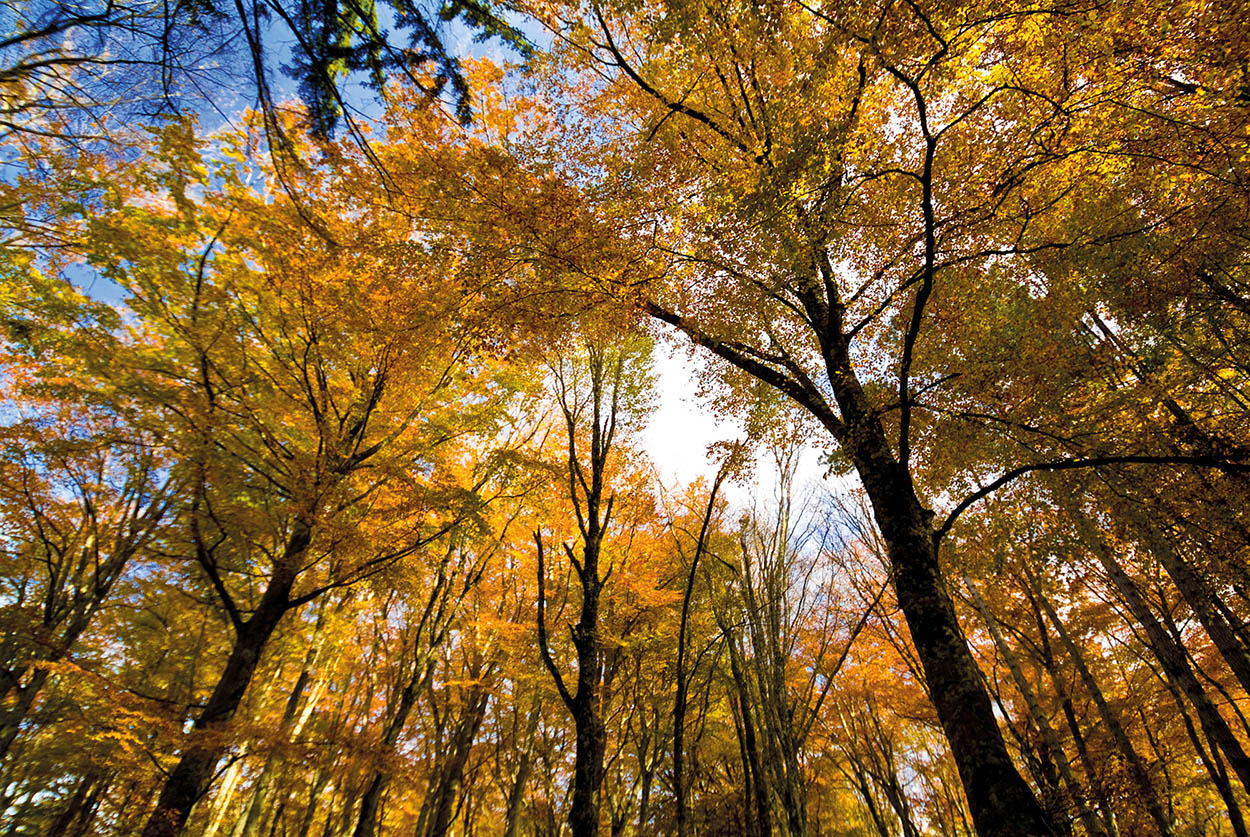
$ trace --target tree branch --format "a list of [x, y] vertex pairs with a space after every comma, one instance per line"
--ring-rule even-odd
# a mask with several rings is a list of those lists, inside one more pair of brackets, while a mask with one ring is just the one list
[[734, 366], [781, 391], [813, 414], [839, 442], [846, 437], [845, 425], [839, 417], [835, 415], [824, 398], [809, 380], [800, 380], [784, 373], [749, 355], [752, 350], [748, 347], [718, 339], [706, 333], [682, 316], [663, 308], [651, 301], [645, 301], [643, 305], [644, 310], [651, 316], [680, 330], [695, 343], [711, 351]]
[[[1000, 488], [1029, 473], [1042, 471], [1049, 472], [1090, 468], [1119, 464], [1190, 465], [1234, 472], [1250, 472], [1250, 463], [1226, 457], [1206, 456], [1186, 456], [1115, 455], [1107, 456], [1059, 460], [1021, 466], [1008, 471], [987, 485], [975, 491], [955, 506], [943, 523], [933, 534], [935, 544], [949, 532], [957, 518], [970, 507]], [[1242, 454], [1242, 459], [1250, 458], [1248, 454]]]
[[537, 554], [538, 591], [537, 598], [537, 626], [539, 651], [545, 666], [552, 677], [559, 693], [566, 706], [572, 711], [574, 700], [567, 688], [550, 651], [545, 616], [545, 562], [544, 549], [541, 532], [535, 531], [533, 536], [536, 544]]

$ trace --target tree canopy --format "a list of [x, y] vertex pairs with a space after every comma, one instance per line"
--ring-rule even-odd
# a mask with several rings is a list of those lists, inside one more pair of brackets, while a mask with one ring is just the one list
[[[964, 0], [599, 3], [123, 3], [12, 4], [0, 53], [0, 207], [0, 815], [8, 834], [279, 835], [972, 835], [1245, 835], [1250, 788], [1250, 357], [1250, 10], [1225, 2]], [[698, 363], [702, 406], [737, 429], [705, 452], [706, 477], [665, 484], [645, 445], [660, 376], [683, 351]], [[460, 32], [511, 46], [494, 60], [469, 53]]]

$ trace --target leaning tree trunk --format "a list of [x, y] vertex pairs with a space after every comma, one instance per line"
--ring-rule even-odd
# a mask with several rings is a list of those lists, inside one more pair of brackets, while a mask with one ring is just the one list
[[145, 826], [141, 837], [176, 837], [182, 829], [195, 803], [206, 789], [215, 767], [227, 748], [223, 739], [212, 735], [215, 730], [229, 722], [238, 708], [254, 674], [262, 653], [282, 617], [290, 608], [290, 597], [302, 560], [311, 540], [311, 528], [301, 524], [292, 534], [255, 611], [249, 619], [238, 626], [234, 646], [213, 692], [194, 725], [192, 742], [165, 781], [155, 809]]
[[[6, 758], [23, 728], [23, 724], [30, 714], [36, 699], [41, 692], [50, 674], [47, 668], [37, 667], [30, 675], [26, 683], [17, 688], [15, 697], [7, 708], [0, 715], [0, 760]], [[49, 657], [53, 660], [59, 658], [60, 654]], [[22, 669], [23, 675], [29, 669]]]
[[1042, 808], [1010, 758], [980, 672], [965, 639], [939, 561], [930, 512], [921, 505], [914, 491], [910, 474], [891, 456], [878, 424], [875, 434], [880, 442], [854, 457], [886, 546], [897, 600], [904, 614], [936, 710], [952, 752], [978, 833], [983, 837], [1032, 837], [1057, 833]]
[[1161, 835], [1168, 837], [1172, 832], [1171, 822], [1164, 810], [1145, 764], [1133, 744], [1118, 716], [1109, 704], [1101, 688], [1090, 670], [1078, 645], [1060, 619], [1053, 605], [1045, 595], [1036, 579], [1029, 574], [1028, 581], [1032, 590], [1030, 594], [1034, 602], [1039, 605], [1053, 626], [1079, 676], [1082, 683], [1098, 711], [1101, 720], [1117, 746], [1139, 793]]
[[1046, 673], [1060, 702], [1061, 708], [1089, 786], [1098, 805], [1098, 811], [1104, 831], [1112, 837], [1116, 837], [1118, 833], [1112, 808], [1101, 773], [1095, 765], [1076, 715], [1076, 710], [1069, 689], [1060, 672], [1050, 643], [1049, 630], [1039, 607], [1031, 592], [1031, 576], [1025, 571], [1022, 575], [1025, 593], [1029, 600], [1033, 618], [1038, 630], [1039, 641], [1034, 658]]
[[1237, 636], [1233, 626], [1226, 619], [1218, 606], [1219, 598], [1196, 570], [1191, 567], [1164, 535], [1148, 522], [1142, 522], [1145, 532], [1145, 539], [1152, 554], [1164, 568], [1243, 688], [1250, 694], [1250, 655]]
[[[686, 837], [690, 814], [684, 770], [685, 764], [685, 732], [688, 689], [686, 663], [686, 652], [689, 614], [699, 561], [706, 547], [707, 539], [714, 512], [718, 492], [727, 474], [727, 469], [723, 466], [714, 479], [689, 570], [681, 606], [675, 676], [676, 684], [673, 713], [673, 769], [672, 782], [675, 800], [676, 829], [678, 837]], [[646, 809], [649, 796], [650, 776], [648, 772], [644, 789], [640, 822], [645, 823]]]
[[1094, 544], [1095, 552], [1117, 591], [1128, 606], [1134, 618], [1146, 632], [1151, 650], [1159, 661], [1167, 676], [1192, 704], [1207, 735], [1221, 750], [1246, 789], [1250, 789], [1250, 760], [1236, 736], [1198, 681], [1190, 666], [1185, 652], [1168, 633], [1146, 604], [1135, 584], [1115, 559], [1106, 544]]
[[527, 717], [526, 730], [526, 744], [522, 745], [520, 762], [515, 771], [512, 783], [507, 796], [505, 811], [503, 837], [516, 837], [521, 825], [521, 813], [525, 796], [525, 789], [532, 771], [533, 756], [532, 741], [535, 736], [540, 718], [541, 707], [536, 705]]
[[1227, 771], [1221, 758], [1218, 744], [1208, 736], [1206, 746], [1189, 716], [1185, 699], [1178, 688], [1163, 674], [1160, 678], [1172, 695], [1192, 746], [1217, 792], [1225, 804], [1234, 837], [1247, 837], [1246, 826]]
[[843, 453], [850, 459], [864, 487], [885, 546], [895, 592], [917, 652], [929, 692], [953, 756], [980, 837], [1033, 837], [1058, 833], [1010, 757], [979, 670], [962, 631], [939, 560], [933, 512], [922, 505], [916, 493], [909, 463], [909, 448], [901, 433], [898, 456], [887, 439], [879, 408], [864, 390], [850, 355], [851, 334], [844, 328], [842, 300], [829, 290], [837, 281], [824, 274], [805, 282], [796, 289], [816, 336], [836, 408], [806, 375], [780, 372], [737, 344], [716, 339], [676, 313], [648, 301], [647, 313], [684, 331], [693, 340], [749, 374], [787, 394], [824, 425]]
[[1107, 833], [1087, 803], [1084, 789], [1076, 777], [1058, 735], [1030, 684], [1013, 649], [1007, 642], [996, 620], [971, 579], [965, 575], [964, 584], [970, 595], [973, 605], [979, 613], [1017, 688], [1024, 700], [1029, 713], [1040, 734], [1042, 742], [1067, 789], [1070, 803], [1075, 806], [1082, 824], [1090, 837], [1106, 837]]
[[[177, 837], [196, 802], [206, 788], [215, 767], [225, 751], [224, 743], [204, 737], [187, 748], [164, 784], [156, 808], [144, 828], [143, 837]], [[210, 733], [230, 720], [240, 704], [257, 666], [264, 647], [277, 625], [281, 612], [267, 613], [259, 610], [238, 636], [226, 665], [210, 698], [194, 726], [194, 733]]]
[[82, 778], [72, 797], [47, 832], [50, 835], [63, 835], [70, 837], [85, 834], [104, 794], [110, 785], [111, 779], [93, 773]]

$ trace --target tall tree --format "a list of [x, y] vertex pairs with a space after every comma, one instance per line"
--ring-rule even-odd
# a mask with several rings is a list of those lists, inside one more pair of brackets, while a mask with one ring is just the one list
[[157, 538], [177, 490], [159, 441], [133, 433], [115, 416], [37, 397], [38, 390], [49, 386], [36, 377], [34, 384], [15, 390], [9, 395], [40, 406], [41, 418], [28, 417], [5, 428], [0, 486], [6, 524], [4, 635], [0, 650], [0, 757], [6, 755], [26, 722], [52, 670], [48, 666], [70, 655], [130, 565]]
[[[998, 486], [1034, 469], [1088, 467], [1118, 456], [1167, 463], [1172, 451], [1141, 449], [1111, 432], [1083, 445], [1020, 435], [1029, 390], [1080, 367], [1079, 347], [1072, 338], [1091, 299], [1072, 275], [1205, 224], [1229, 227], [1193, 201], [1200, 190], [1231, 195], [1224, 144], [1236, 133], [1239, 117], [1220, 115], [1209, 132], [1186, 120], [1184, 133], [1205, 161], [1188, 192], [1147, 193], [1140, 188], [1188, 168], [1183, 156], [1142, 158], [1135, 150], [1151, 136], [1161, 145], [1178, 108], [1190, 116], [1197, 100], [1174, 101], [1154, 65], [1127, 72], [1109, 58], [1122, 40], [1146, 36], [1138, 19], [1118, 14], [1112, 29], [1093, 12], [934, 2], [845, 6], [732, 4], [714, 10], [678, 3], [657, 10], [597, 5], [547, 12], [549, 25], [568, 39], [563, 65], [611, 75], [567, 92], [583, 101], [611, 140], [583, 156], [610, 173], [596, 190], [607, 210], [642, 222], [622, 229], [652, 249], [647, 268], [610, 278], [621, 293], [642, 293], [644, 310], [719, 357], [740, 389], [748, 376], [789, 396], [803, 407], [865, 488], [891, 559], [893, 584], [981, 834], [1047, 834], [1055, 829], [1011, 760], [953, 605], [938, 548], [960, 511]], [[933, 507], [961, 491], [972, 491], [940, 522]], [[979, 488], [975, 476], [997, 466], [1005, 477]], [[1186, 212], [1168, 215], [1165, 203], [1186, 200]]]
[[543, 661], [575, 725], [576, 741], [572, 802], [568, 822], [575, 837], [594, 837], [599, 831], [601, 796], [607, 738], [603, 702], [604, 678], [610, 667], [601, 612], [603, 588], [613, 569], [611, 558], [603, 554], [616, 502], [609, 459], [619, 444], [617, 433], [635, 420], [640, 398], [645, 397], [645, 367], [648, 346], [636, 337], [618, 337], [619, 346], [590, 343], [580, 356], [558, 357], [550, 368], [567, 446], [566, 477], [580, 544], [564, 543], [565, 556], [575, 571], [580, 602], [577, 622], [570, 627], [574, 654], [574, 685], [571, 689], [551, 647], [546, 618], [547, 561], [542, 531], [535, 533], [538, 580], [538, 642]]

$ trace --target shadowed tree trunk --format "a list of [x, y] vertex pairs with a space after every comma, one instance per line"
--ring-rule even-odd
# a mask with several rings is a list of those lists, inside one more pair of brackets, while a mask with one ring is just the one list
[[[635, 347], [608, 349], [591, 345], [582, 361], [562, 361], [552, 370], [557, 380], [559, 406], [564, 417], [568, 443], [567, 480], [581, 538], [580, 561], [572, 545], [563, 545], [568, 562], [575, 570], [581, 594], [580, 615], [571, 632], [576, 662], [575, 688], [570, 690], [551, 651], [545, 618], [545, 553], [541, 533], [536, 532], [538, 587], [537, 621], [539, 649], [544, 664], [575, 724], [575, 745], [573, 788], [569, 822], [573, 837], [593, 837], [598, 834], [606, 738], [601, 699], [604, 676], [603, 644], [600, 635], [600, 604], [606, 576], [601, 569], [602, 549], [615, 498], [607, 495], [607, 466], [630, 377], [639, 358]], [[580, 381], [579, 364], [584, 364], [586, 380]]]
[[[1115, 587], [1137, 622], [1146, 632], [1151, 650], [1159, 660], [1166, 675], [1185, 696], [1195, 709], [1204, 732], [1223, 754], [1245, 788], [1250, 788], [1250, 760], [1239, 741], [1201, 685], [1189, 664], [1184, 648], [1178, 645], [1147, 606], [1135, 584], [1115, 559], [1109, 547], [1099, 539], [1091, 541], [1091, 545]], [[1096, 538], [1096, 533], [1086, 533]]]
[[1082, 684], [1097, 708], [1100, 718], [1115, 742], [1128, 767], [1135, 786], [1161, 835], [1170, 835], [1172, 830], [1171, 822], [1164, 811], [1145, 765], [1124, 728], [1119, 717], [1108, 703], [1104, 694], [1085, 661], [1083, 653], [1058, 616], [1052, 604], [1042, 591], [1037, 579], [1026, 572], [1032, 600], [1039, 605], [1054, 628], [1081, 680]]
[[214, 690], [194, 725], [191, 742], [165, 781], [155, 809], [143, 830], [143, 837], [176, 837], [208, 783], [217, 763], [226, 750], [225, 740], [213, 738], [210, 734], [230, 721], [241, 702], [258, 664], [265, 646], [285, 613], [291, 608], [290, 594], [311, 539], [311, 527], [301, 519], [296, 524], [257, 607], [248, 619], [237, 624], [234, 644]]
[[103, 796], [110, 786], [110, 781], [98, 775], [89, 775], [82, 778], [74, 793], [64, 809], [48, 830], [48, 835], [61, 835], [65, 837], [76, 837], [86, 834]]
[[975, 661], [964, 638], [939, 561], [931, 524], [932, 514], [920, 504], [912, 488], [911, 479], [889, 456], [881, 437], [880, 453], [859, 467], [894, 571], [895, 591], [919, 657], [932, 699], [952, 750], [978, 832], [985, 837], [1035, 837], [1056, 832], [1011, 761]]
[[[381, 736], [379, 751], [388, 754], [394, 751], [420, 695], [429, 685], [435, 675], [438, 660], [437, 651], [444, 643], [453, 627], [460, 605], [480, 581], [484, 567], [484, 555], [474, 555], [470, 561], [453, 538], [447, 545], [436, 568], [435, 577], [419, 614], [408, 626], [408, 635], [414, 657], [409, 672]], [[391, 778], [381, 766], [373, 770], [361, 801], [353, 837], [372, 837], [377, 831], [380, 802]]]
[[[398, 702], [384, 729], [379, 749], [387, 754], [393, 750], [416, 703], [419, 692], [433, 672], [432, 667], [427, 668], [418, 661], [410, 678], [401, 691]], [[381, 800], [389, 781], [389, 776], [385, 770], [377, 768], [372, 773], [360, 800], [360, 807], [352, 837], [372, 837], [376, 832]]]
[[1144, 529], [1145, 541], [1151, 553], [1164, 568], [1241, 685], [1250, 694], [1250, 654], [1240, 640], [1233, 626], [1226, 620], [1217, 594], [1177, 551], [1174, 545], [1148, 521], [1135, 520], [1136, 525]]

